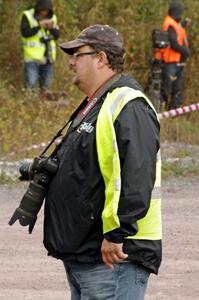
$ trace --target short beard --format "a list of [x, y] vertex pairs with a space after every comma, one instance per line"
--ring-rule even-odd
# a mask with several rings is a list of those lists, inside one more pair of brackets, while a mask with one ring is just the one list
[[73, 80], [73, 83], [75, 86], [79, 86], [80, 82], [78, 78], [77, 80], [76, 76]]

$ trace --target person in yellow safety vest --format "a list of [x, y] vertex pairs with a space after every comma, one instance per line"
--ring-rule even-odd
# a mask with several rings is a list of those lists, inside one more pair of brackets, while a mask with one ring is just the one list
[[[161, 104], [163, 110], [165, 108], [170, 109], [176, 108], [180, 106], [182, 102], [182, 94], [184, 71], [185, 63], [190, 54], [190, 51], [185, 30], [185, 27], [190, 24], [190, 19], [181, 22], [182, 15], [185, 8], [184, 4], [178, 0], [172, 1], [169, 7], [168, 14], [164, 19], [163, 28], [164, 31], [168, 31], [170, 46], [164, 49], [157, 49], [155, 56], [157, 60], [161, 60], [164, 64], [163, 67], [162, 86], [161, 97], [162, 95]], [[169, 98], [171, 92], [171, 100]]]
[[22, 43], [24, 62], [24, 70], [25, 84], [26, 88], [31, 89], [35, 89], [39, 83], [41, 91], [48, 89], [52, 80], [53, 74], [53, 65], [56, 59], [56, 46], [55, 42], [59, 36], [59, 28], [57, 22], [57, 16], [53, 13], [53, 9], [51, 0], [38, 0], [35, 5], [35, 7], [25, 10], [22, 14], [20, 27], [22, 36]]
[[143, 300], [145, 293], [150, 272], [157, 274], [161, 261], [162, 251], [161, 241], [162, 237], [161, 216], [161, 168], [159, 126], [158, 116], [151, 102], [146, 96], [137, 82], [132, 77], [123, 74], [125, 50], [122, 37], [116, 29], [107, 25], [95, 24], [83, 30], [75, 40], [60, 44], [61, 49], [70, 55], [69, 66], [74, 74], [73, 83], [87, 96], [70, 118], [71, 122], [66, 134], [59, 145], [56, 154], [59, 165], [58, 170], [50, 183], [45, 203], [44, 224], [44, 245], [50, 255], [63, 261], [72, 293], [72, 299], [94, 299]]

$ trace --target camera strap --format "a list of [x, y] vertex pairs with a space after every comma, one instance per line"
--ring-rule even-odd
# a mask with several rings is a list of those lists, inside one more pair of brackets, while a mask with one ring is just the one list
[[[62, 136], [62, 134], [63, 130], [67, 127], [70, 122], [72, 122], [72, 128], [74, 128], [78, 127], [83, 120], [93, 108], [104, 94], [105, 94], [116, 81], [118, 81], [121, 76], [121, 74], [116, 74], [110, 79], [101, 87], [97, 90], [93, 96], [88, 100], [87, 99], [87, 98], [83, 100], [76, 110], [75, 110], [66, 123], [57, 133], [46, 147], [41, 154], [42, 155], [46, 154], [45, 153], [55, 141], [58, 137]], [[62, 143], [61, 141], [55, 148], [49, 157], [51, 157], [55, 156], [60, 147]]]
[[116, 74], [118, 75], [115, 75], [110, 79], [91, 96], [90, 99], [88, 99], [86, 106], [81, 110], [79, 112], [73, 121], [72, 126], [72, 128], [74, 128], [78, 127], [83, 120], [94, 107], [100, 99], [110, 88], [121, 76], [121, 74]]

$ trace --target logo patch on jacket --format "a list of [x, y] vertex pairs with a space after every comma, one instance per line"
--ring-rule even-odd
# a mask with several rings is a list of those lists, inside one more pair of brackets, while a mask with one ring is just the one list
[[80, 133], [83, 131], [87, 131], [85, 132], [90, 133], [93, 131], [94, 128], [95, 127], [91, 125], [93, 124], [86, 122], [84, 122], [78, 127], [77, 132]]

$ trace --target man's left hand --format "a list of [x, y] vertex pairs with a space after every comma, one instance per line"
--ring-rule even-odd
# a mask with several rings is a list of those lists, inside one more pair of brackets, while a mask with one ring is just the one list
[[121, 262], [129, 256], [123, 252], [123, 243], [113, 243], [105, 239], [104, 239], [102, 243], [101, 250], [103, 262], [111, 269], [113, 269], [113, 264]]
[[191, 25], [192, 23], [192, 19], [190, 18], [186, 18], [185, 21], [186, 21], [186, 25], [187, 27]]
[[52, 21], [48, 19], [45, 19], [40, 21], [40, 26], [46, 29], [50, 29], [48, 30], [52, 29], [53, 25]]

